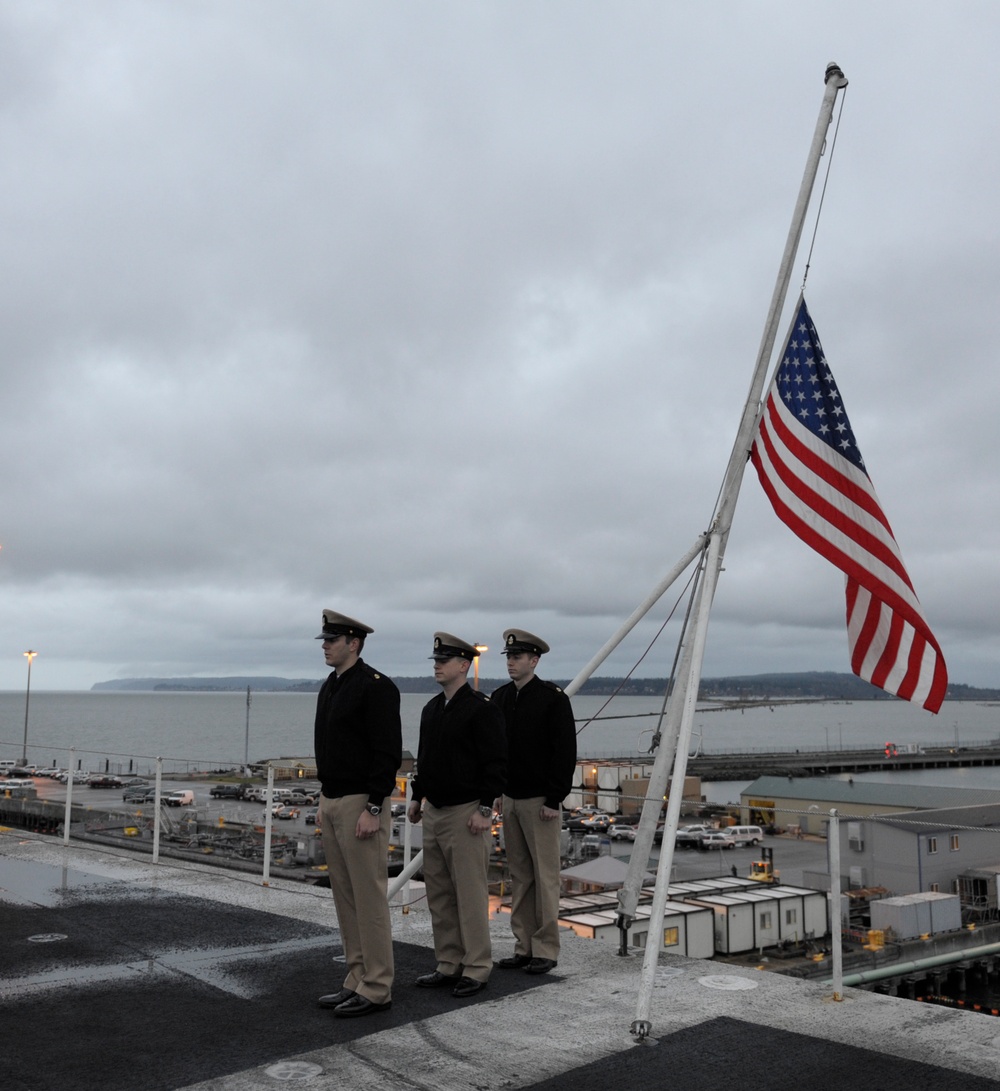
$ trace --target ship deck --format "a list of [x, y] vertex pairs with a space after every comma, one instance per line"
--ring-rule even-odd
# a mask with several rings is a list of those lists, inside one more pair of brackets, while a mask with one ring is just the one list
[[[653, 992], [650, 1036], [640, 1043], [632, 1034], [641, 957], [619, 957], [614, 946], [565, 934], [558, 969], [540, 978], [497, 969], [487, 990], [470, 1000], [455, 1000], [448, 990], [417, 990], [411, 981], [434, 966], [430, 922], [423, 901], [394, 910], [396, 983], [391, 1011], [344, 1021], [314, 1006], [317, 995], [340, 988], [343, 973], [330, 891], [278, 879], [264, 886], [259, 877], [173, 860], [157, 862], [115, 848], [63, 843], [41, 834], [0, 829], [0, 1026], [0, 1085], [7, 1091], [105, 1091], [274, 1089], [289, 1083], [313, 1089], [467, 1091], [594, 1091], [626, 1086], [632, 1091], [707, 1091], [729, 1086], [745, 1091], [952, 1088], [967, 1091], [1000, 1087], [1000, 1020], [973, 1012], [939, 1008], [849, 988], [836, 1000], [828, 987], [744, 966], [661, 955]], [[513, 952], [508, 916], [492, 920], [495, 958]]]

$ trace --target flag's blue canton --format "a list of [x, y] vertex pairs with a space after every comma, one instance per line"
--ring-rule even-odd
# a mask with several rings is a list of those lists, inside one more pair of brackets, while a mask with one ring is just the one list
[[786, 348], [786, 354], [777, 373], [778, 393], [788, 410], [794, 414], [803, 426], [864, 472], [865, 467], [835, 381], [829, 370], [816, 332], [803, 300]]

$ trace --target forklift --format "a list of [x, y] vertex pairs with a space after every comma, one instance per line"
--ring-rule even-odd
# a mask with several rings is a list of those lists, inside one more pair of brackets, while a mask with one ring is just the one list
[[749, 878], [763, 883], [774, 884], [778, 882], [780, 873], [773, 868], [773, 848], [763, 847], [761, 851], [762, 859], [752, 861]]

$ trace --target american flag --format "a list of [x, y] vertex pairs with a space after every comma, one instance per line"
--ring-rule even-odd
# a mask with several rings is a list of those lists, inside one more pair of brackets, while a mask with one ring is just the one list
[[947, 691], [947, 671], [942, 652], [927, 622], [906, 571], [898, 547], [869, 478], [853, 432], [804, 300], [800, 298], [797, 317], [769, 392], [750, 455], [777, 516], [800, 538], [846, 574], [847, 627], [852, 671], [875, 686], [937, 713]]

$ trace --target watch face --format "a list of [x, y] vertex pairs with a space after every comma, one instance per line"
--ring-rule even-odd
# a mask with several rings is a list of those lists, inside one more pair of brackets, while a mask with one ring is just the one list
[[370, 814], [374, 816], [378, 816], [381, 811], [381, 807], [376, 805], [368, 804], [367, 808]]

